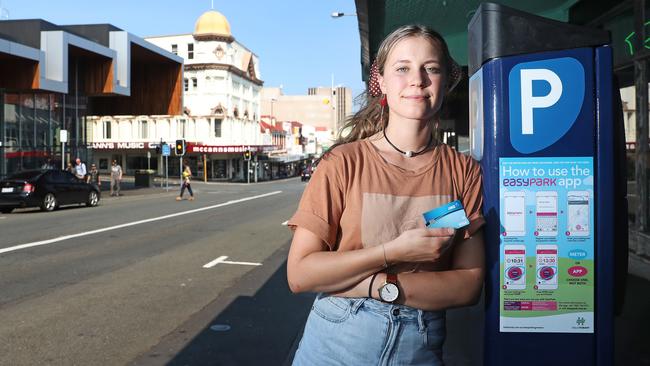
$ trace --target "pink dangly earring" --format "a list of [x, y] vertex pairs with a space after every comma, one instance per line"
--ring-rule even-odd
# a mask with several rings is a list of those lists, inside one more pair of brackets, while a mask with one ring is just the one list
[[386, 95], [382, 93], [379, 83], [379, 75], [380, 75], [376, 59], [371, 66], [370, 72], [370, 76], [368, 86], [368, 90], [371, 96], [376, 97], [382, 96], [380, 97], [379, 104], [381, 107], [380, 118], [380, 122], [383, 122], [383, 115], [384, 109], [387, 105], [387, 99]]

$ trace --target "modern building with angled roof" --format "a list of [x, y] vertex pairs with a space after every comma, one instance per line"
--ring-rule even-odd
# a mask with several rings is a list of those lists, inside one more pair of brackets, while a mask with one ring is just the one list
[[[58, 164], [79, 157], [83, 160], [92, 160], [92, 152], [87, 150], [86, 116], [92, 114], [180, 114], [182, 110], [182, 58], [128, 32], [108, 24], [72, 25], [57, 25], [41, 19], [0, 21], [0, 178], [20, 170], [35, 168], [54, 163]], [[64, 155], [62, 151], [61, 131], [68, 131]]]

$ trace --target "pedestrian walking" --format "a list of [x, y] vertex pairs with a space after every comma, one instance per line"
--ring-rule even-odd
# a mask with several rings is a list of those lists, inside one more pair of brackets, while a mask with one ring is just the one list
[[182, 199], [185, 189], [187, 189], [190, 195], [189, 199], [190, 201], [194, 200], [194, 197], [193, 192], [191, 186], [191, 176], [192, 174], [189, 165], [185, 164], [184, 167], [182, 174], [182, 179], [180, 195], [175, 199], [178, 201], [182, 200]]
[[87, 178], [87, 182], [93, 184], [97, 185], [97, 187], [101, 187], [101, 184], [99, 172], [97, 169], [96, 165], [92, 162]]
[[80, 158], [76, 158], [75, 162], [74, 171], [75, 176], [80, 180], [86, 180], [87, 170], [85, 163], [82, 162]]
[[121, 166], [113, 159], [111, 167], [110, 190], [110, 196], [120, 196], [121, 183], [123, 172]]
[[41, 169], [49, 170], [50, 169], [54, 169], [56, 168], [51, 158], [47, 158], [41, 166]]
[[[287, 224], [294, 232], [287, 264], [289, 286], [293, 292], [318, 292], [305, 326], [303, 336], [294, 359], [294, 365], [442, 365], [442, 347], [445, 337], [445, 309], [475, 304], [482, 290], [484, 271], [481, 171], [477, 162], [438, 141], [438, 126], [441, 105], [445, 96], [460, 80], [460, 69], [450, 56], [447, 45], [440, 35], [427, 27], [411, 25], [398, 28], [381, 43], [369, 80], [366, 103], [343, 128], [350, 133], [340, 137], [321, 159], [304, 192], [297, 211]], [[459, 230], [426, 228], [422, 213], [456, 200], [463, 203], [470, 225]]]

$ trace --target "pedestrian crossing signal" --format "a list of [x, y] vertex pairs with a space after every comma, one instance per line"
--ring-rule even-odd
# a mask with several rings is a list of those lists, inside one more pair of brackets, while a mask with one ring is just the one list
[[245, 150], [244, 153], [244, 160], [248, 160], [247, 161], [251, 160], [251, 151], [249, 150]]
[[182, 156], [185, 154], [186, 150], [186, 141], [183, 139], [178, 139], [180, 140], [176, 140], [175, 149], [175, 155], [178, 156]]

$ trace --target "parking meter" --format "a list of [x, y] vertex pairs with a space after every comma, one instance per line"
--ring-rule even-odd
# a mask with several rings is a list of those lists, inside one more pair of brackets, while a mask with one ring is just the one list
[[627, 222], [623, 128], [619, 94], [613, 76], [609, 34], [605, 31], [581, 27], [547, 19], [495, 4], [485, 3], [480, 6], [469, 25], [470, 123], [470, 142], [472, 154], [481, 164], [483, 172], [486, 251], [486, 304], [484, 357], [485, 365], [519, 364], [524, 365], [613, 365], [613, 325], [617, 283], [626, 274]]

